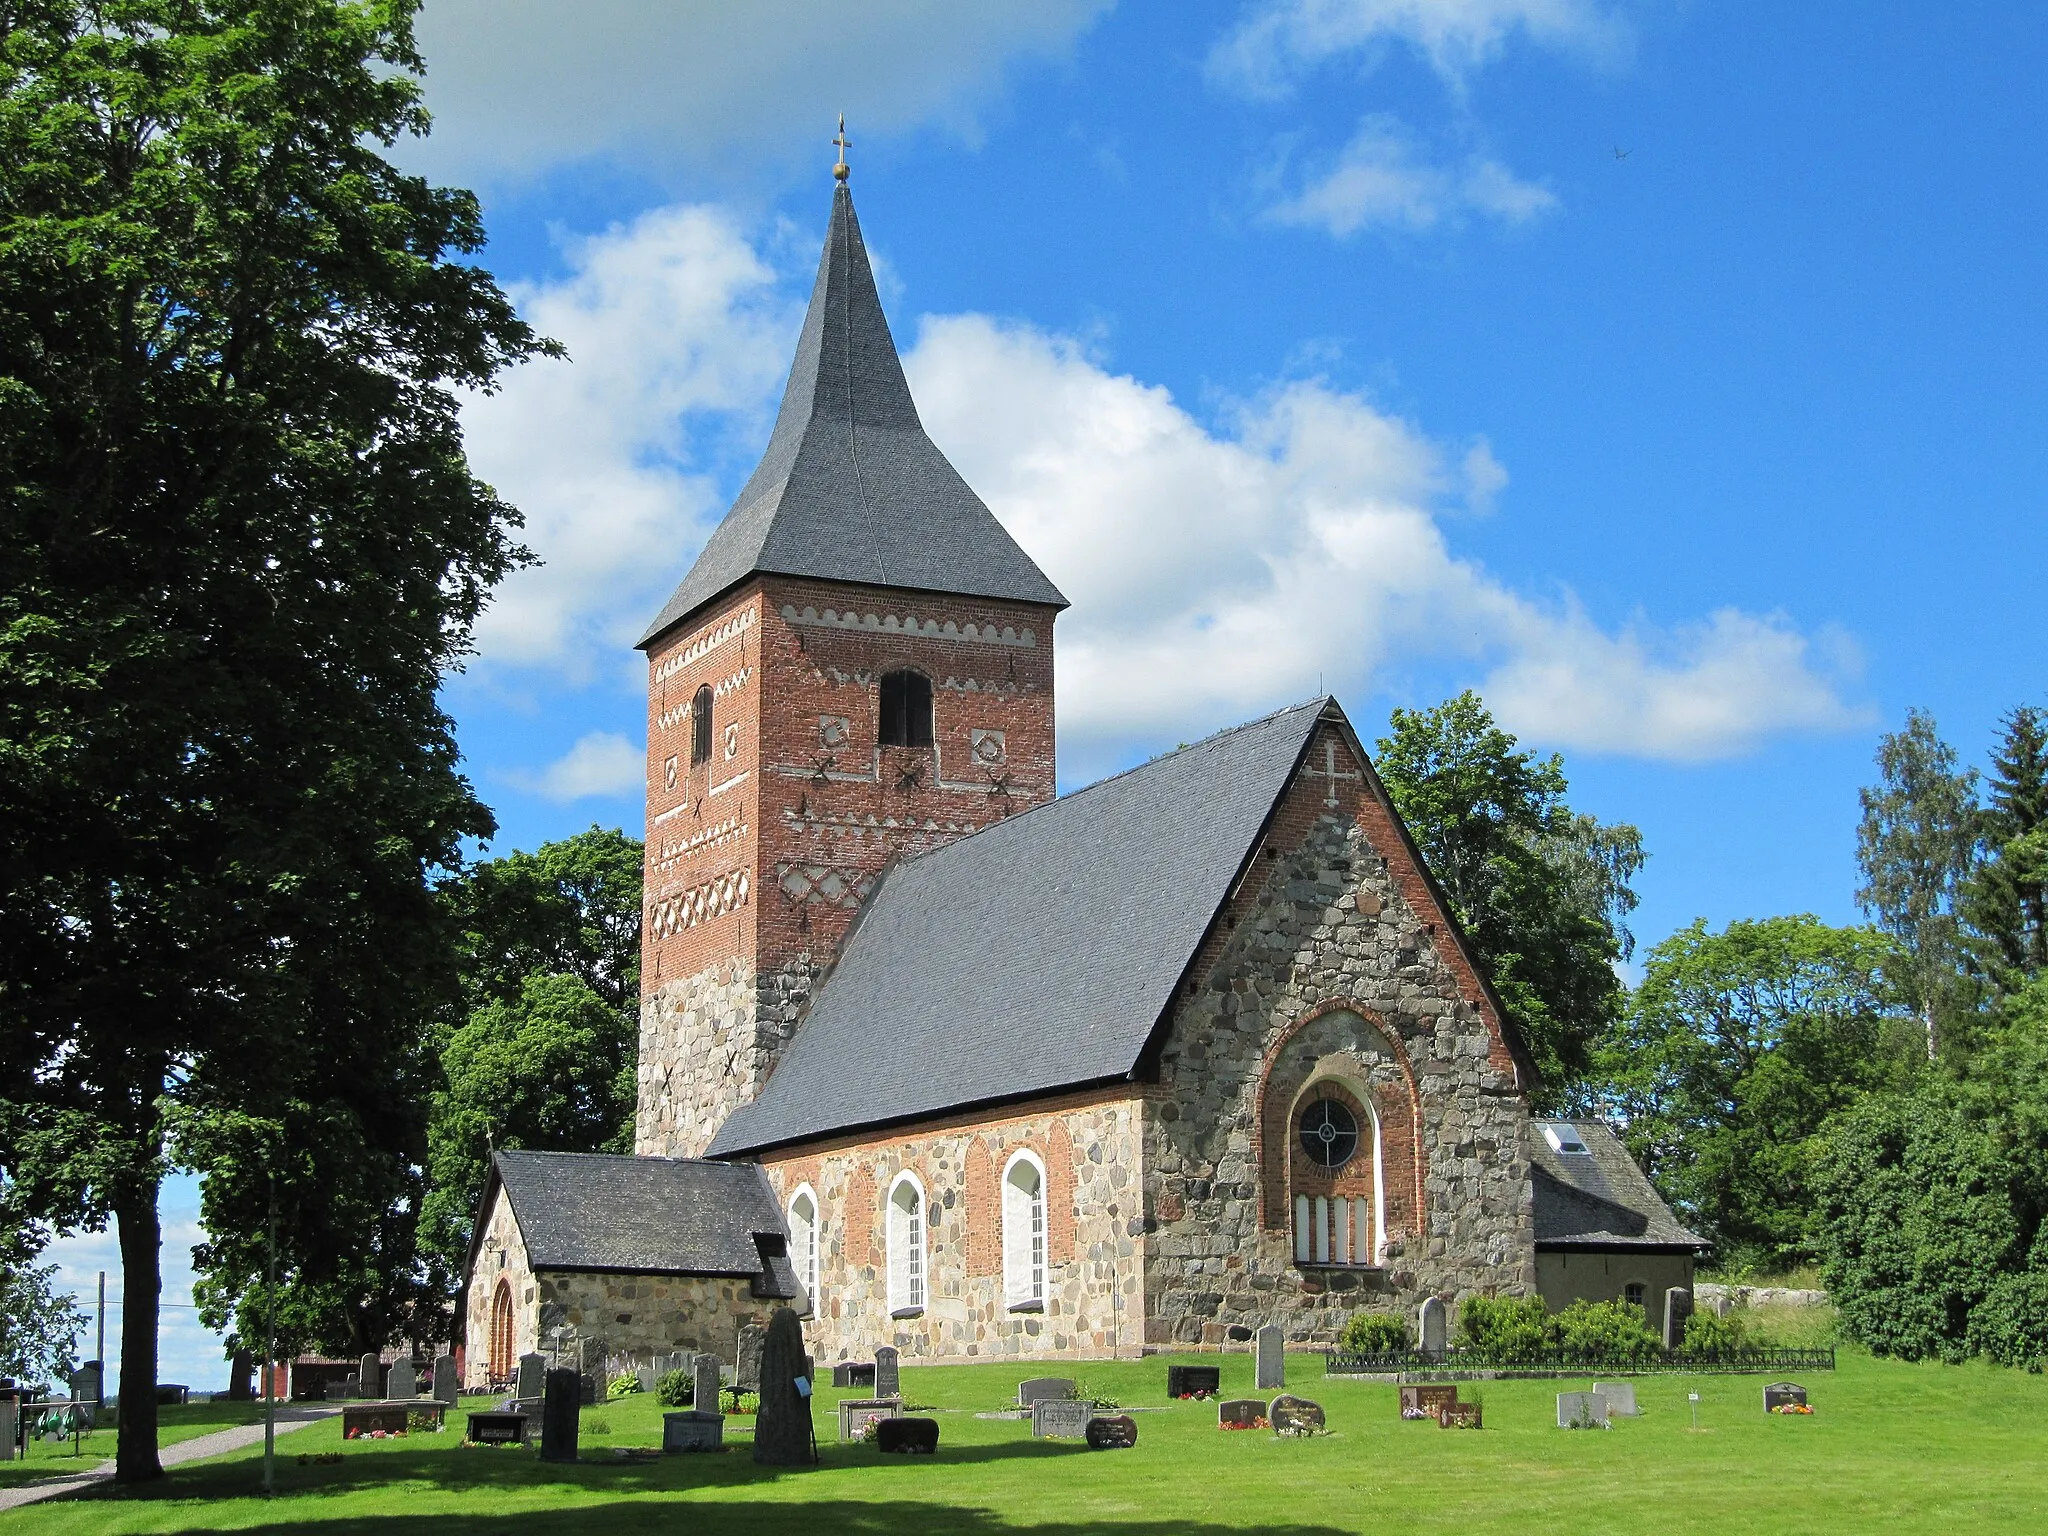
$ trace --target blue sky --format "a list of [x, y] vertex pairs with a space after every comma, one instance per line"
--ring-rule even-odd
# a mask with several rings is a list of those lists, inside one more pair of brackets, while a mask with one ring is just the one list
[[[1800, 911], [1854, 920], [1853, 822], [1878, 734], [1921, 705], [1979, 762], [2004, 709], [2043, 698], [2044, 408], [2044, 18], [2033, 7], [1608, 3], [1604, 0], [1235, 0], [1156, 7], [1050, 0], [1028, 7], [580, 0], [573, 29], [539, 0], [431, 0], [420, 29], [438, 132], [408, 163], [482, 191], [494, 241], [485, 259], [574, 360], [533, 366], [468, 411], [477, 470], [526, 511], [541, 566], [508, 584], [448, 698], [504, 851], [599, 823], [639, 830], [644, 671], [629, 642], [684, 571], [764, 442], [824, 229], [835, 113], [847, 112], [855, 196], [927, 426], [1076, 606], [1059, 625], [1062, 783], [1067, 786], [1329, 687], [1371, 738], [1390, 710], [1474, 686], [1530, 745], [1564, 752], [1579, 808], [1642, 827], [1650, 853], [1636, 930], [1650, 944], [1687, 922]], [[201, 1341], [178, 1335], [166, 1371], [207, 1385], [220, 1371]]]

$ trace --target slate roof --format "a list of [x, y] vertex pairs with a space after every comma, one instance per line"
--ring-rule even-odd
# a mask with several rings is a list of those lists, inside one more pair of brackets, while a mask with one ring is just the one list
[[757, 571], [1067, 607], [1065, 598], [1011, 537], [923, 431], [881, 305], [850, 195], [843, 182], [836, 188], [824, 251], [777, 422], [762, 460], [677, 590], [637, 643], [643, 646]]
[[1529, 1140], [1536, 1244], [1539, 1249], [1704, 1249], [1710, 1245], [1681, 1224], [1610, 1129], [1601, 1121], [1548, 1122], [1572, 1126], [1589, 1149], [1585, 1154], [1562, 1153], [1551, 1147], [1542, 1130], [1543, 1121], [1531, 1120]]
[[786, 1253], [788, 1232], [765, 1172], [757, 1165], [670, 1158], [527, 1151], [497, 1151], [481, 1209], [488, 1214], [496, 1187], [505, 1189], [534, 1270], [607, 1270], [646, 1273], [753, 1276], [757, 1295], [794, 1296], [799, 1288]]
[[1321, 719], [1344, 720], [1334, 700], [1317, 699], [1219, 734], [892, 867], [872, 894], [808, 1016], [756, 1101], [733, 1112], [708, 1149], [711, 1156], [733, 1155], [826, 1134], [1132, 1075], [1183, 974], [1246, 862]]

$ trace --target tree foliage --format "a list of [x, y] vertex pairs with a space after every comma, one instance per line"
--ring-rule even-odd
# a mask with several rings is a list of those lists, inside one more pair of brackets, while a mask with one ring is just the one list
[[247, 1233], [276, 1173], [299, 1211], [340, 1190], [335, 1221], [287, 1228], [290, 1254], [366, 1332], [382, 1328], [346, 1267], [375, 1252], [381, 1274], [404, 1268], [423, 1146], [422, 1030], [452, 978], [452, 939], [428, 886], [491, 821], [462, 778], [437, 686], [462, 655], [484, 593], [518, 558], [511, 510], [470, 476], [459, 437], [457, 390], [480, 388], [539, 345], [473, 255], [484, 240], [475, 198], [399, 172], [382, 151], [425, 125], [406, 0], [45, 0], [11, 8], [0, 42], [0, 777], [0, 1151], [41, 1213], [69, 1226], [115, 1220], [121, 1236], [125, 1316], [119, 1476], [154, 1476], [158, 1182], [207, 1118], [245, 1113], [303, 1134], [300, 1164], [256, 1175], [245, 1157], [208, 1171], [209, 1279], [227, 1306], [253, 1276]]
[[0, 1181], [0, 1375], [33, 1384], [64, 1379], [77, 1365], [77, 1342], [87, 1320], [68, 1294], [56, 1288], [56, 1266], [35, 1263], [44, 1245], [44, 1232], [25, 1218], [14, 1188]]
[[1625, 918], [1637, 902], [1629, 883], [1645, 861], [1639, 831], [1628, 825], [1606, 825], [1570, 809], [1561, 757], [1537, 758], [1499, 727], [1477, 695], [1468, 691], [1428, 711], [1394, 710], [1388, 735], [1377, 742], [1375, 766], [1532, 1054], [1547, 1100], [1561, 1102], [1590, 1063], [1590, 1046], [1619, 1014], [1623, 993], [1613, 965], [1633, 950]]
[[1896, 1078], [1913, 1053], [1903, 1040], [1900, 1005], [1888, 979], [1895, 952], [1886, 937], [1866, 928], [1831, 928], [1809, 915], [1732, 923], [1716, 935], [1700, 920], [1652, 948], [1626, 1016], [1599, 1048], [1604, 1109], [1621, 1124], [1628, 1148], [1679, 1212], [1717, 1247], [1720, 1262], [1734, 1267], [1794, 1263], [1807, 1254], [1806, 1142], [1830, 1115]]
[[1979, 819], [1985, 856], [1966, 887], [1961, 905], [1971, 932], [1971, 954], [1978, 970], [1997, 994], [2016, 993], [2048, 966], [2048, 712], [2024, 705], [2009, 714], [1986, 781], [1986, 805]]

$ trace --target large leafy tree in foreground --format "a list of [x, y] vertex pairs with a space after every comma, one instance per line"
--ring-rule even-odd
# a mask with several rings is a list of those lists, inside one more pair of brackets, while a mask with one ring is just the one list
[[1633, 950], [1625, 919], [1637, 902], [1629, 883], [1645, 861], [1639, 831], [1626, 824], [1606, 825], [1570, 809], [1561, 757], [1538, 758], [1500, 728], [1477, 695], [1468, 691], [1430, 710], [1394, 710], [1388, 735], [1378, 741], [1374, 764], [1533, 1055], [1548, 1103], [1564, 1102], [1590, 1064], [1591, 1045], [1619, 1015], [1624, 994], [1613, 965]]
[[454, 934], [428, 883], [491, 823], [463, 779], [436, 687], [463, 652], [485, 592], [517, 558], [510, 511], [467, 471], [456, 401], [538, 346], [487, 274], [467, 259], [484, 241], [475, 199], [398, 172], [382, 151], [424, 125], [407, 0], [20, 0], [0, 11], [0, 1114], [0, 1160], [42, 1217], [119, 1227], [124, 1301], [118, 1477], [157, 1476], [154, 1392], [160, 1177], [180, 1158], [207, 1171], [208, 1277], [227, 1306], [254, 1284], [274, 1190], [285, 1267], [345, 1312], [385, 1285], [350, 1269], [383, 1242], [381, 1265], [403, 1269], [423, 1161], [427, 1023], [453, 981]]

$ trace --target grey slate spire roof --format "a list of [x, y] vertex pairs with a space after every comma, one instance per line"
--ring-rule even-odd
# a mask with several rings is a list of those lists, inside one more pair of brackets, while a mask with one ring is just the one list
[[810, 1137], [1124, 1077], [1134, 1072], [1184, 973], [1243, 869], [1321, 720], [1344, 720], [1334, 700], [1317, 699], [1209, 738], [893, 867], [871, 895], [839, 962], [757, 1100], [734, 1111], [707, 1150], [711, 1157], [744, 1153]]
[[1066, 607], [1066, 601], [924, 433], [882, 309], [849, 191], [842, 181], [835, 191], [827, 239], [782, 405], [764, 457], [676, 592], [637, 643], [642, 646], [752, 574], [763, 572]]

